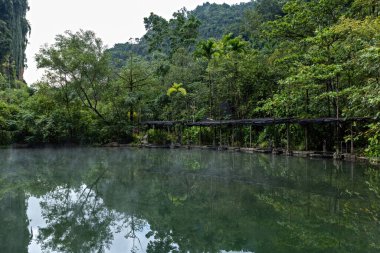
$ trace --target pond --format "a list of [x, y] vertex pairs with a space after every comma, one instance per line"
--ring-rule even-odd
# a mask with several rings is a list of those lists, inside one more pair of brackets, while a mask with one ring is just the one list
[[380, 176], [378, 170], [366, 164], [327, 160], [314, 160], [292, 157], [197, 150], [171, 150], [115, 148], [75, 148], [68, 149], [0, 150], [0, 251], [5, 253], [74, 252], [251, 252], [259, 253], [332, 252], [380, 252]]

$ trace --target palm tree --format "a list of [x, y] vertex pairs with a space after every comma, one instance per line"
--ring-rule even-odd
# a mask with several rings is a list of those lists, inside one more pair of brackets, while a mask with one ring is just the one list
[[167, 91], [167, 95], [170, 96], [174, 93], [177, 93], [178, 92], [184, 96], [188, 95], [187, 94], [187, 93], [186, 89], [181, 86], [184, 84], [180, 83], [173, 83], [173, 84]]
[[[186, 89], [181, 86], [184, 84], [180, 83], [173, 83], [171, 87], [167, 90], [167, 96], [169, 96], [169, 97], [173, 94], [178, 94], [184, 96], [188, 95]], [[181, 107], [178, 103], [182, 103], [180, 102], [184, 100], [181, 98], [180, 100], [178, 96], [175, 96], [172, 101], [175, 104], [172, 104], [170, 112], [170, 119], [173, 120], [174, 115], [176, 118], [180, 115], [180, 111]]]
[[239, 117], [238, 109], [240, 104], [241, 98], [242, 97], [240, 88], [238, 83], [239, 75], [238, 66], [240, 55], [246, 51], [248, 44], [241, 36], [233, 37], [233, 33], [229, 33], [223, 37], [221, 41], [222, 43], [223, 52], [228, 58], [232, 60], [234, 68], [233, 73], [233, 78], [229, 84], [228, 91], [233, 91], [233, 94], [230, 94], [234, 108], [235, 113], [235, 117]]
[[[215, 54], [219, 53], [218, 52], [217, 44], [214, 39], [209, 39], [207, 40], [201, 41], [197, 46], [197, 48], [195, 52], [195, 56], [198, 58], [206, 58], [207, 60], [207, 65], [209, 66], [211, 61]], [[212, 81], [211, 76], [211, 72], [209, 68], [208, 74], [209, 94], [209, 102], [210, 118], [213, 118], [213, 114], [212, 116], [213, 110], [214, 90]]]

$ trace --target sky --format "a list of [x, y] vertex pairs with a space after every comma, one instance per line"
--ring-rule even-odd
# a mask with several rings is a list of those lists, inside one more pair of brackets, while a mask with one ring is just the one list
[[[167, 19], [171, 18], [172, 14], [183, 7], [192, 10], [198, 5], [203, 4], [207, 0], [138, 0], [136, 1], [126, 0], [45, 0], [29, 0], [30, 11], [26, 14], [31, 26], [31, 35], [29, 39], [29, 43], [26, 50], [27, 66], [24, 77], [27, 83], [31, 84], [41, 79], [43, 74], [42, 70], [37, 70], [34, 56], [44, 44], [53, 44], [55, 36], [63, 33], [68, 30], [75, 32], [81, 29], [94, 31], [98, 37], [102, 39], [105, 44], [110, 47], [117, 43], [125, 43], [131, 38], [139, 38], [143, 36], [145, 32], [143, 18], [148, 16], [152, 12]], [[248, 2], [251, 0], [210, 0], [209, 3], [219, 3], [236, 4], [242, 2]]]

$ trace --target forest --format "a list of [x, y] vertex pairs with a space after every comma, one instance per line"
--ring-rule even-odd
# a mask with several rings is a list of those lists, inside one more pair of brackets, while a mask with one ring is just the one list
[[[101, 145], [112, 142], [125, 143], [139, 142], [146, 133], [151, 141], [172, 141], [176, 138], [169, 132], [158, 129], [140, 129], [140, 123], [151, 120], [194, 122], [204, 120], [232, 120], [270, 117], [275, 118], [290, 117], [311, 119], [325, 117], [337, 118], [366, 117], [374, 119], [367, 123], [353, 124], [350, 130], [355, 132], [356, 152], [371, 157], [380, 157], [380, 124], [378, 120], [380, 109], [380, 1], [373, 0], [259, 0], [232, 6], [206, 3], [192, 11], [182, 9], [174, 13], [171, 19], [167, 20], [153, 13], [143, 20], [146, 30], [146, 35], [108, 49], [93, 31], [70, 31], [56, 36], [55, 44], [44, 46], [36, 56], [38, 67], [45, 70], [45, 75], [41, 82], [26, 85], [21, 78], [25, 62], [24, 51], [30, 29], [25, 14], [28, 8], [26, 0], [11, 1], [3, 0], [0, 4], [0, 64], [0, 145], [23, 144], [30, 146], [49, 144]], [[291, 125], [290, 130], [293, 150], [321, 149], [321, 141], [333, 135], [334, 125], [309, 126], [309, 147], [305, 147], [303, 126]], [[253, 140], [255, 146], [266, 147], [273, 141], [278, 146], [285, 146], [286, 127], [279, 125], [263, 127], [256, 131]], [[196, 142], [200, 129], [194, 127], [185, 129], [184, 138], [188, 141]], [[244, 127], [230, 145], [244, 145], [249, 135]], [[211, 128], [204, 128], [202, 134], [207, 139], [213, 135]], [[335, 142], [328, 140], [328, 150], [334, 150]], [[349, 138], [346, 131], [340, 134], [343, 141]]]

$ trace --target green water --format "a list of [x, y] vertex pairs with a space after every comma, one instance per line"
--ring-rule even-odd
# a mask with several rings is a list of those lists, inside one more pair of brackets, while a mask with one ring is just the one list
[[42, 150], [0, 150], [0, 253], [79, 252], [252, 252], [258, 253], [335, 252], [380, 252], [380, 177], [378, 171], [365, 164], [264, 155], [192, 150], [104, 149], [46, 149]]

